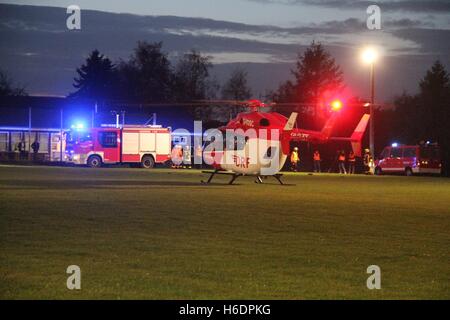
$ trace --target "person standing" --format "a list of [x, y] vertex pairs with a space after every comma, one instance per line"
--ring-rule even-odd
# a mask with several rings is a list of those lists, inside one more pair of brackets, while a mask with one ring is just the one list
[[321, 173], [321, 159], [320, 154], [318, 150], [315, 150], [313, 156], [314, 173], [315, 172]]
[[25, 140], [22, 138], [20, 142], [18, 144], [17, 148], [19, 152], [19, 158], [20, 160], [24, 160], [26, 158], [25, 153], [26, 155], [25, 145], [26, 147]]
[[348, 158], [349, 168], [349, 174], [355, 174], [355, 167], [356, 159], [355, 155], [353, 151], [350, 151]]
[[342, 174], [347, 174], [345, 166], [345, 162], [346, 158], [345, 156], [345, 152], [342, 150], [339, 154], [338, 159], [338, 163], [339, 173]]
[[363, 157], [363, 161], [365, 169], [365, 173], [368, 174], [370, 173], [370, 166], [371, 158], [370, 151], [369, 149], [365, 149], [364, 155]]
[[186, 145], [183, 151], [183, 161], [184, 165], [183, 168], [188, 167], [186, 168], [191, 168], [192, 162], [191, 155], [192, 157], [191, 151], [191, 147]]
[[195, 157], [198, 162], [200, 162], [196, 164], [196, 165], [198, 169], [202, 169], [203, 159], [203, 153], [202, 146], [199, 144], [198, 144], [195, 150]]
[[37, 155], [39, 151], [40, 145], [39, 141], [36, 139], [31, 145], [31, 147], [33, 151], [33, 159], [36, 160], [37, 160]]
[[171, 158], [172, 162], [172, 168], [177, 169], [181, 168], [181, 167], [183, 163], [183, 150], [182, 146], [178, 145], [176, 145], [172, 150]]
[[292, 152], [290, 157], [291, 165], [291, 170], [295, 172], [299, 171], [298, 170], [298, 166], [299, 158], [298, 149], [299, 148], [295, 147]]

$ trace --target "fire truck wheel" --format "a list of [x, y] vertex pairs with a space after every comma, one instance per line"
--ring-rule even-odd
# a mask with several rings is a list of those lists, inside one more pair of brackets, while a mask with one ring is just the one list
[[102, 161], [100, 157], [93, 155], [95, 156], [90, 156], [87, 161], [87, 165], [92, 168], [97, 168], [101, 166], [102, 165]]
[[413, 174], [412, 169], [410, 168], [406, 168], [405, 171], [405, 175], [408, 176], [412, 176]]
[[142, 158], [141, 164], [142, 168], [144, 168], [148, 169], [153, 168], [155, 163], [153, 157], [151, 155], [147, 155]]

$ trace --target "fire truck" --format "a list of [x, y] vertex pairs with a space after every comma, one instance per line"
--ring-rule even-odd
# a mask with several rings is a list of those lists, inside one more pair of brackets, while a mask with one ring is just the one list
[[442, 167], [440, 152], [440, 147], [436, 144], [432, 144], [428, 143], [420, 145], [400, 145], [395, 143], [391, 146], [385, 147], [380, 156], [375, 163], [375, 174], [379, 175], [387, 173], [402, 173], [408, 176], [415, 174], [433, 174], [440, 175]]
[[171, 133], [169, 128], [164, 128], [160, 126], [148, 126], [126, 125], [122, 127], [105, 126], [98, 128], [83, 129], [81, 128], [74, 128], [67, 133], [66, 142], [65, 160], [70, 163], [92, 167], [99, 167], [105, 164], [115, 164], [122, 163], [139, 164], [144, 168], [150, 168], [154, 167], [155, 163], [164, 163], [170, 159], [171, 149]]

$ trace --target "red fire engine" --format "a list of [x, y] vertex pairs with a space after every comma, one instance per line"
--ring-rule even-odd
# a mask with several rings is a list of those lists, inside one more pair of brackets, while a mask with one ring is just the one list
[[155, 163], [163, 163], [170, 159], [171, 147], [171, 133], [169, 128], [164, 128], [160, 126], [147, 126], [128, 125], [119, 128], [113, 127], [107, 127], [84, 129], [72, 129], [68, 134], [66, 141], [66, 150], [65, 157], [66, 161], [76, 164], [85, 165], [92, 167], [99, 167], [103, 164], [128, 163], [140, 163], [143, 168], [152, 168]]
[[395, 143], [391, 146], [385, 147], [379, 158], [375, 163], [375, 174], [380, 175], [386, 173], [403, 173], [408, 176], [415, 174], [441, 174], [441, 165], [440, 149], [436, 144], [410, 145], [399, 145]]

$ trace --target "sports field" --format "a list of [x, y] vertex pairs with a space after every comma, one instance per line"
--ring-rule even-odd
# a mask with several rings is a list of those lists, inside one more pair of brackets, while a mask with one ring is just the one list
[[[239, 178], [236, 185], [226, 186], [227, 177], [219, 177], [215, 184], [203, 185], [198, 182], [206, 176], [193, 170], [107, 168], [102, 169], [12, 166], [0, 166], [0, 298], [50, 299], [54, 298], [161, 299], [281, 299], [354, 298], [358, 299], [425, 298], [450, 299], [450, 179], [423, 177], [388, 177], [291, 174], [284, 175], [285, 186], [278, 185], [275, 180], [266, 180], [263, 185], [255, 184], [251, 177]], [[81, 290], [68, 291], [66, 267], [77, 264], [81, 269]], [[368, 290], [366, 285], [368, 265], [378, 265], [381, 269], [381, 290]]]

